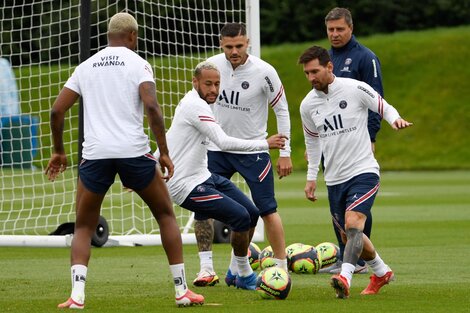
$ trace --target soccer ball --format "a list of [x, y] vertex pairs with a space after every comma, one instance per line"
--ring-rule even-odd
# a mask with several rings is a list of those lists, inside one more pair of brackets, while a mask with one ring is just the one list
[[260, 248], [255, 243], [251, 242], [248, 249], [248, 259], [251, 267], [254, 271], [258, 269], [260, 267], [260, 263], [259, 256], [261, 252]]
[[259, 258], [260, 268], [263, 269], [276, 265], [273, 256], [274, 258], [274, 255], [271, 246], [268, 246], [262, 250], [259, 255]]
[[301, 252], [305, 251], [312, 247], [312, 246], [300, 243], [294, 243], [286, 247], [287, 263], [288, 268], [290, 269], [291, 259], [292, 255]]
[[326, 268], [336, 263], [337, 262], [340, 251], [339, 247], [333, 243], [329, 242], [324, 242], [317, 245], [316, 248], [318, 255], [321, 261], [321, 268]]
[[306, 273], [315, 274], [318, 272], [321, 267], [321, 260], [318, 258], [317, 251], [314, 246], [310, 246], [305, 249], [299, 250], [294, 251], [290, 258], [289, 269], [294, 272], [298, 274]]
[[290, 276], [286, 271], [281, 268], [275, 267], [270, 267], [260, 272], [257, 278], [256, 287], [256, 291], [262, 298], [267, 299], [286, 299], [291, 289], [292, 283]]
[[311, 246], [303, 244], [304, 243], [294, 243], [286, 247], [286, 250], [287, 258], [291, 258], [290, 257], [294, 252], [295, 251], [305, 249], [305, 247], [311, 247]]

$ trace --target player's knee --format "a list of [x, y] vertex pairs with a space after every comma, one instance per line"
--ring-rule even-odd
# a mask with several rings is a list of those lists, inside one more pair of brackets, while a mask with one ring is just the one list
[[251, 217], [249, 213], [245, 211], [246, 212], [240, 212], [235, 216], [232, 218], [229, 224], [233, 230], [238, 232], [242, 232], [246, 231], [250, 229], [252, 225], [251, 221]]

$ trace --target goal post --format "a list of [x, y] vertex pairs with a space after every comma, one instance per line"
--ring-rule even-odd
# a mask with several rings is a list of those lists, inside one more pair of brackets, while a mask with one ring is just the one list
[[[49, 115], [52, 104], [65, 82], [80, 62], [106, 46], [106, 31], [109, 18], [117, 12], [127, 11], [137, 19], [139, 26], [139, 38], [137, 52], [153, 66], [157, 87], [157, 97], [162, 108], [166, 128], [170, 126], [174, 111], [178, 102], [191, 87], [192, 70], [201, 61], [219, 52], [219, 29], [227, 22], [241, 22], [246, 24], [251, 46], [250, 53], [260, 56], [259, 17], [259, 0], [164, 0], [160, 1], [144, 0], [113, 1], [107, 0], [40, 1], [24, 2], [20, 5], [7, 2], [0, 7], [0, 65], [9, 64], [15, 84], [5, 91], [3, 66], [0, 75], [0, 104], [2, 109], [16, 104], [5, 100], [5, 95], [16, 94], [18, 110], [0, 114], [0, 246], [70, 246], [71, 236], [49, 236], [60, 224], [75, 221], [75, 197], [82, 131], [79, 120], [81, 107], [77, 104], [66, 114], [63, 138], [68, 160], [68, 169], [53, 182], [49, 182], [43, 172], [51, 154], [51, 137], [49, 125]], [[102, 205], [101, 214], [109, 224], [110, 236], [107, 245], [150, 245], [161, 244], [158, 225], [145, 204], [136, 194], [125, 191], [117, 176], [116, 182], [109, 190]], [[175, 211], [184, 243], [195, 243], [192, 213], [175, 205]], [[264, 241], [264, 228], [260, 218], [253, 241]], [[250, 192], [238, 174], [234, 180], [245, 193]], [[154, 150], [157, 144], [152, 139], [151, 145]], [[89, 15], [86, 8], [83, 4], [89, 4]], [[154, 138], [148, 128], [149, 137]]]

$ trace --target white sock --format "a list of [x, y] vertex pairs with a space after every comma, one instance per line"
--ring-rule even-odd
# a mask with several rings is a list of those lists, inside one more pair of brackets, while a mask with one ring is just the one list
[[236, 261], [235, 256], [232, 249], [231, 255], [231, 259], [229, 267], [230, 270], [233, 275], [237, 275], [238, 273], [238, 265]]
[[71, 266], [71, 271], [72, 287], [71, 298], [76, 302], [80, 304], [84, 304], [85, 298], [85, 287], [87, 272], [87, 266], [78, 264]]
[[214, 272], [212, 256], [212, 251], [201, 251], [203, 252], [199, 252], [200, 265], [200, 269], [201, 273], [203, 271]]
[[184, 263], [182, 263], [178, 264], [170, 265], [170, 268], [174, 281], [176, 296], [176, 297], [180, 297], [184, 295], [187, 291], [188, 289], [185, 277], [185, 272]]
[[343, 262], [341, 267], [341, 271], [340, 275], [346, 278], [346, 279], [348, 283], [349, 287], [351, 287], [352, 277], [356, 266], [350, 263], [345, 263]]
[[374, 273], [377, 277], [381, 277], [385, 275], [389, 270], [390, 272], [390, 268], [387, 266], [376, 251], [376, 257], [373, 259], [369, 261], [366, 261], [366, 263], [370, 266]]
[[238, 269], [238, 273], [241, 277], [245, 277], [250, 275], [254, 272], [253, 271], [249, 263], [248, 258], [247, 256], [234, 256], [234, 258], [237, 264]]
[[287, 272], [288, 272], [287, 263], [287, 259], [283, 259], [273, 258], [274, 262], [275, 262], [275, 266], [283, 269]]

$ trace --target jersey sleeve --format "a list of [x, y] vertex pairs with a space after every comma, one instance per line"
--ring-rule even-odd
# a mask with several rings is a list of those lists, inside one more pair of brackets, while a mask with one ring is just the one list
[[79, 67], [81, 66], [78, 66], [63, 86], [75, 92], [80, 95], [81, 95], [80, 85], [79, 83], [78, 76], [79, 78], [78, 71], [80, 70]]
[[261, 151], [269, 149], [267, 140], [246, 140], [233, 137], [227, 135], [216, 121], [212, 111], [206, 103], [202, 103], [197, 104], [197, 109], [192, 111], [188, 118], [190, 119], [190, 123], [202, 134], [215, 144], [223, 151]]
[[282, 150], [280, 150], [280, 157], [289, 157], [291, 153], [290, 140], [290, 131], [291, 127], [290, 122], [290, 117], [289, 113], [287, 100], [284, 88], [280, 79], [275, 69], [271, 66], [269, 66], [265, 74], [264, 81], [264, 90], [267, 95], [268, 101], [270, 106], [274, 111], [276, 117], [277, 125], [277, 129], [278, 133], [282, 134], [287, 136], [288, 138], [285, 143], [285, 148]]
[[136, 69], [137, 81], [139, 85], [144, 82], [155, 82], [152, 68], [148, 62], [144, 62], [137, 68]]
[[398, 111], [384, 99], [383, 99], [381, 95], [370, 86], [365, 83], [359, 82], [357, 86], [357, 94], [360, 98], [362, 103], [370, 110], [379, 114], [381, 118], [384, 118], [391, 126], [396, 119], [400, 118]]
[[308, 163], [307, 174], [307, 180], [312, 181], [317, 179], [321, 157], [321, 148], [319, 136], [314, 122], [306, 105], [301, 105], [300, 114], [301, 112], [301, 118], [304, 136]]

